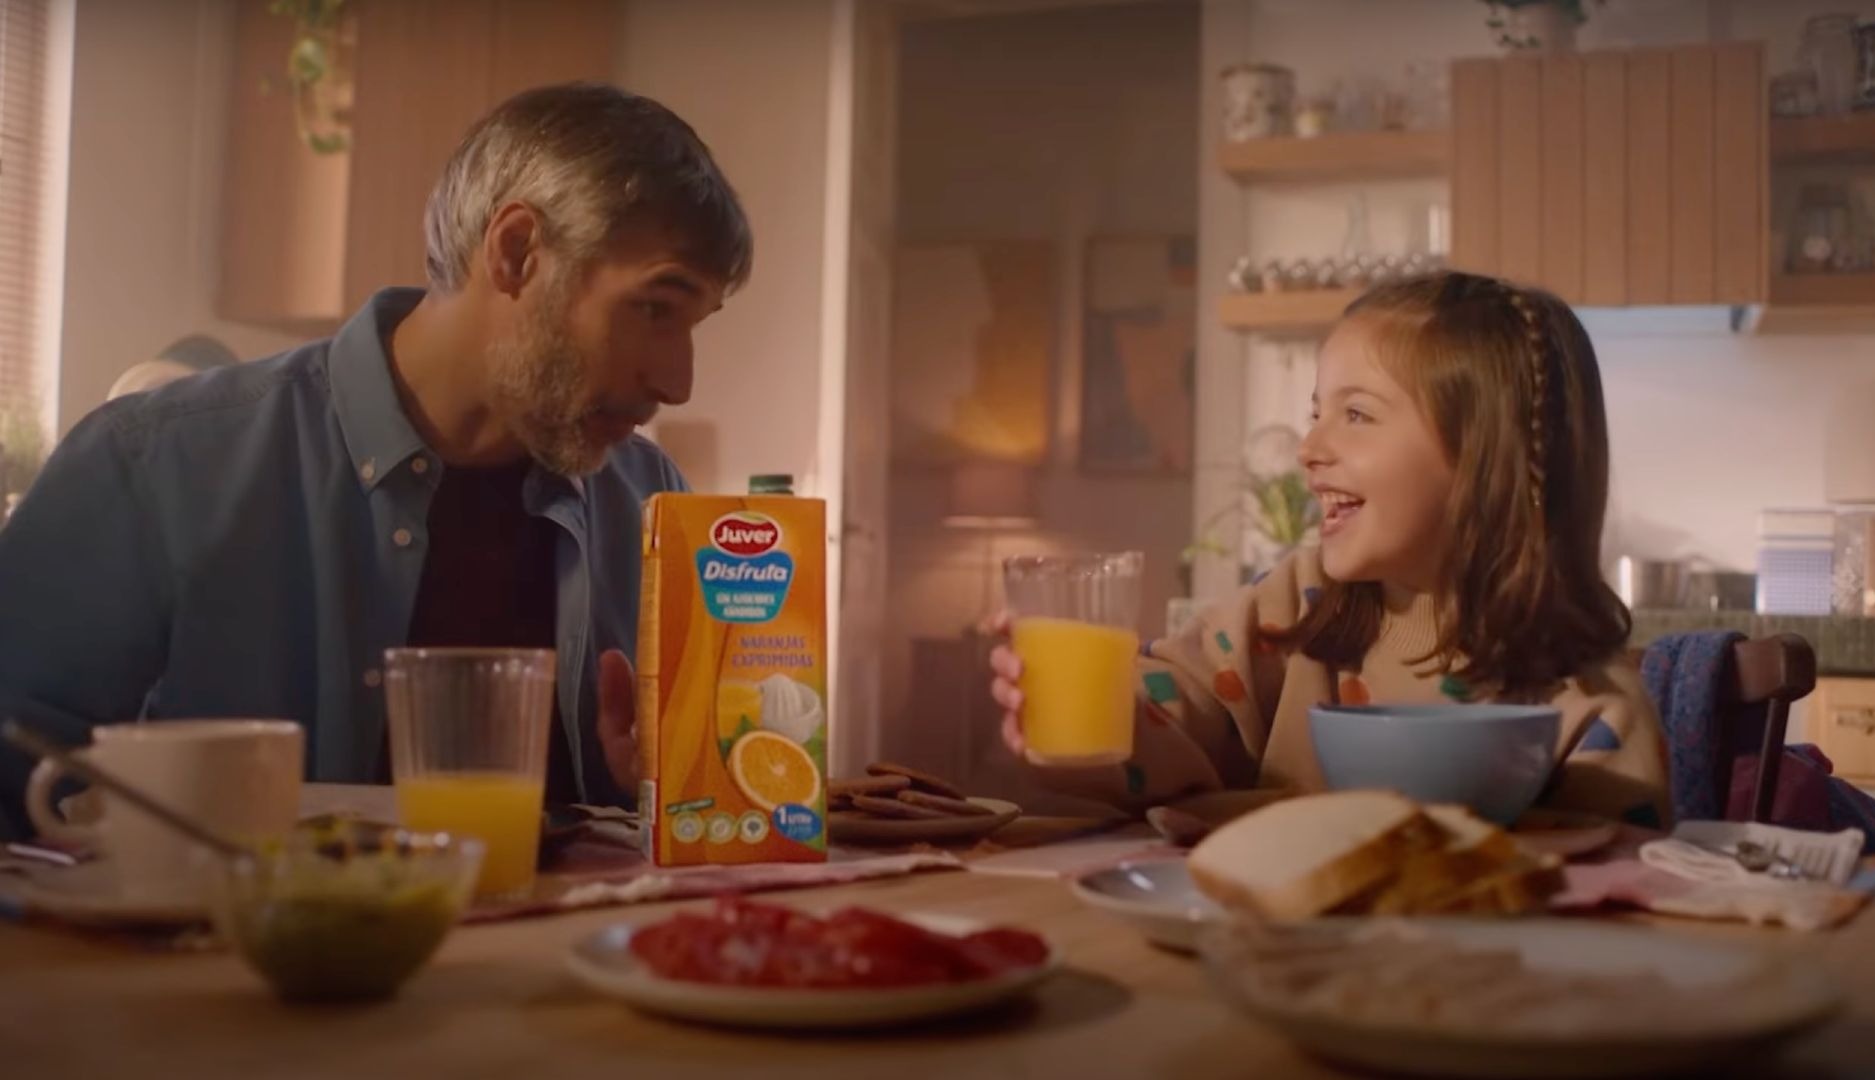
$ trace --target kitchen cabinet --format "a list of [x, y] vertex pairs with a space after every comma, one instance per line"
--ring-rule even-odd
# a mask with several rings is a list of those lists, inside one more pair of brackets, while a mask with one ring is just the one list
[[1813, 695], [1802, 703], [1805, 713], [1805, 735], [1830, 758], [1836, 775], [1864, 787], [1875, 787], [1875, 679], [1841, 678], [1818, 679]]
[[216, 305], [222, 318], [317, 333], [328, 332], [381, 286], [424, 283], [422, 214], [431, 186], [468, 125], [498, 102], [526, 87], [579, 79], [611, 80], [621, 29], [614, 0], [356, 0], [346, 8], [356, 23], [349, 147], [342, 152], [318, 155], [298, 140], [289, 95], [267, 85], [277, 81], [293, 37], [291, 22], [268, 11], [268, 0], [238, 0], [222, 213], [221, 274]]
[[1679, 304], [1757, 304], [1767, 297], [1767, 126], [1763, 44], [1742, 42], [1666, 48], [1457, 61], [1452, 68], [1453, 265], [1543, 286], [1571, 303], [1604, 306]]

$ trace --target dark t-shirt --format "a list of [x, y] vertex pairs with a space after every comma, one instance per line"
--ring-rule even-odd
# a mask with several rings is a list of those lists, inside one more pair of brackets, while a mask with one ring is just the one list
[[[428, 547], [407, 638], [411, 646], [449, 646], [555, 648], [556, 641], [556, 589], [555, 554], [559, 525], [527, 513], [521, 491], [532, 464], [525, 460], [514, 464], [482, 468], [449, 467], [444, 473], [428, 510]], [[570, 750], [561, 727], [557, 695], [548, 740], [547, 802], [576, 802]]]

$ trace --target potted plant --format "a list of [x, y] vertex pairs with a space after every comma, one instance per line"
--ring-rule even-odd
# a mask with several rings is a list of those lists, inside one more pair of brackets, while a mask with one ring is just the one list
[[1486, 26], [1493, 31], [1500, 46], [1513, 50], [1539, 50], [1553, 52], [1574, 51], [1576, 29], [1588, 20], [1588, 0], [1482, 0], [1488, 10]]
[[[1251, 436], [1249, 459], [1242, 472], [1240, 500], [1219, 510], [1200, 528], [1198, 538], [1181, 553], [1181, 581], [1188, 597], [1192, 590], [1192, 568], [1198, 556], [1211, 555], [1240, 558], [1242, 580], [1248, 582], [1302, 545], [1319, 527], [1322, 516], [1302, 470], [1293, 463], [1300, 437], [1293, 429], [1278, 425], [1260, 430]], [[1191, 600], [1173, 600], [1167, 622], [1175, 626], [1191, 607]], [[1224, 533], [1227, 524], [1243, 523], [1231, 533]]]
[[12, 498], [23, 494], [36, 478], [44, 460], [45, 450], [44, 434], [36, 416], [30, 410], [15, 408], [0, 410], [0, 522], [3, 522]]
[[[302, 141], [317, 154], [343, 153], [349, 146], [353, 86], [350, 67], [356, 44], [356, 20], [346, 8], [346, 0], [271, 0], [268, 11], [293, 23], [293, 38], [285, 60], [285, 90], [291, 95], [296, 128]], [[262, 91], [273, 92], [275, 79], [267, 79]]]

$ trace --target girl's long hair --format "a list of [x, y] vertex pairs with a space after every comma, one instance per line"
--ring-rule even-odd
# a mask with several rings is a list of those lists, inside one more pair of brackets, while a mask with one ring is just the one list
[[[1473, 688], [1489, 686], [1504, 696], [1536, 695], [1623, 648], [1631, 630], [1630, 613], [1601, 576], [1600, 553], [1609, 478], [1608, 432], [1597, 362], [1587, 333], [1569, 307], [1551, 294], [1472, 274], [1445, 272], [1375, 287], [1349, 306], [1344, 321], [1358, 323], [1385, 367], [1407, 388], [1442, 442], [1455, 474], [1447, 515], [1447, 556], [1440, 571], [1437, 645], [1428, 657]], [[1340, 666], [1356, 666], [1377, 639], [1385, 604], [1379, 582], [1331, 582], [1289, 637], [1311, 658]]]

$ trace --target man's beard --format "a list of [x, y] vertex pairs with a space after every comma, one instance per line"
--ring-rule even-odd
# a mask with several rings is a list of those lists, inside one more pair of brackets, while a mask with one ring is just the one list
[[585, 421], [592, 411], [582, 402], [587, 364], [567, 331], [570, 291], [566, 277], [558, 275], [546, 284], [546, 293], [532, 311], [523, 316], [513, 338], [490, 345], [488, 360], [490, 390], [501, 414], [532, 457], [541, 466], [565, 476], [588, 476], [603, 467], [609, 445], [589, 435]]

